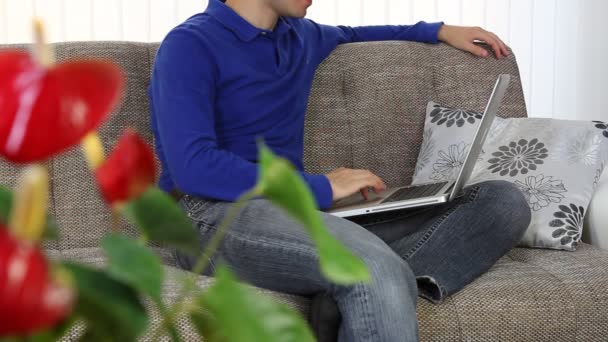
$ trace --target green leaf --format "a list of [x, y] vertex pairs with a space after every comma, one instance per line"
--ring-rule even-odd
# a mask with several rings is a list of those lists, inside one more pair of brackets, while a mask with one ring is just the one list
[[144, 194], [135, 200], [130, 202], [124, 207], [123, 212], [130, 221], [141, 229], [142, 233], [149, 239], [169, 246], [178, 248], [195, 256], [200, 248], [198, 236], [191, 221], [172, 198], [162, 191], [155, 187], [150, 187]]
[[60, 341], [68, 332], [71, 329], [75, 326], [78, 321], [78, 317], [73, 313], [56, 326], [49, 329], [45, 331], [37, 333], [33, 336], [29, 336], [26, 340], [29, 342], [49, 342]]
[[107, 235], [102, 242], [102, 246], [108, 258], [107, 274], [149, 295], [157, 304], [162, 305], [161, 296], [161, 290], [163, 271], [159, 258], [151, 250], [124, 236], [116, 235]]
[[272, 202], [281, 207], [303, 224], [318, 249], [321, 270], [326, 277], [334, 283], [347, 285], [370, 280], [370, 275], [365, 263], [351, 252], [339, 241], [330, 234], [320, 216], [318, 212], [313, 195], [300, 175], [295, 172], [291, 164], [285, 159], [277, 157], [262, 143], [260, 143], [260, 178], [258, 182], [258, 186], [263, 194]]
[[78, 341], [81, 342], [104, 342], [108, 341], [108, 337], [100, 334], [94, 330], [87, 327], [84, 332], [79, 338]]
[[135, 340], [146, 328], [148, 321], [145, 309], [134, 289], [110, 276], [103, 271], [89, 268], [75, 263], [64, 263], [65, 268], [72, 273], [78, 294], [75, 312], [86, 320], [87, 327], [91, 334], [103, 338], [104, 340], [125, 341]]
[[200, 310], [190, 313], [190, 317], [191, 321], [201, 336], [203, 336], [206, 340], [214, 342], [227, 342], [228, 340], [223, 336], [221, 331], [220, 326], [214, 316], [213, 316], [203, 308], [200, 308]]
[[[0, 223], [7, 225], [9, 221], [10, 217], [11, 207], [12, 209], [13, 196], [12, 192], [7, 188], [0, 186]], [[47, 220], [45, 229], [42, 238], [46, 240], [55, 240], [55, 241], [59, 239], [59, 229], [55, 220], [49, 215], [47, 215]]]
[[0, 186], [0, 223], [6, 225], [8, 222], [11, 208], [12, 204], [12, 194], [10, 190], [4, 187]]
[[255, 342], [262, 341], [269, 342], [278, 341], [285, 342], [290, 341], [299, 342], [314, 341], [314, 338], [305, 320], [294, 310], [287, 306], [255, 292], [254, 290], [238, 283], [232, 273], [225, 267], [219, 267], [216, 273], [216, 282], [198, 299], [198, 303], [204, 311], [191, 315], [192, 320], [206, 341], [215, 342], [222, 341]]
[[45, 229], [42, 236], [43, 239], [46, 240], [58, 241], [60, 236], [59, 235], [59, 228], [54, 218], [50, 216], [47, 216], [47, 221]]

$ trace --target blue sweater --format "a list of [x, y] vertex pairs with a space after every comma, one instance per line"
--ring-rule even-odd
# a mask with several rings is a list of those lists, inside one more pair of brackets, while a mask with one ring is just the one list
[[422, 22], [409, 26], [338, 27], [321, 25], [307, 19], [280, 18], [273, 31], [258, 29], [250, 24], [220, 0], [211, 0], [205, 12], [193, 16], [172, 30], [165, 38], [158, 51], [148, 92], [150, 100], [152, 130], [155, 137], [155, 148], [162, 167], [159, 187], [168, 192], [176, 188], [185, 193], [206, 198], [233, 201], [254, 186], [257, 180], [257, 155], [256, 138], [261, 136], [272, 151], [292, 162], [311, 189], [320, 209], [328, 208], [332, 202], [332, 189], [326, 176], [309, 174], [302, 170], [304, 119], [309, 95], [316, 68], [339, 44], [354, 42], [388, 40], [407, 40], [435, 43], [441, 23], [429, 24]]

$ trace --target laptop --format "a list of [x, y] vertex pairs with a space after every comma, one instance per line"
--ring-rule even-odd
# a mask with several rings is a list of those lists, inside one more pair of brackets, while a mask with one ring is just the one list
[[414, 185], [384, 190], [379, 195], [370, 191], [368, 200], [364, 200], [360, 192], [335, 202], [326, 212], [341, 217], [350, 217], [431, 205], [435, 205], [448, 202], [459, 196], [465, 184], [471, 175], [486, 137], [510, 82], [510, 75], [500, 74], [496, 82], [494, 88], [477, 129], [475, 136], [456, 180], [445, 182], [437, 182]]

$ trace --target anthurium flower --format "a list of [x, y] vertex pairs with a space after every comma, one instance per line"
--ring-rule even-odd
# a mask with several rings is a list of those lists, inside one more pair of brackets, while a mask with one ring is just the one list
[[117, 103], [124, 86], [124, 78], [121, 70], [115, 63], [98, 60], [75, 60], [44, 67], [25, 51], [9, 50], [0, 53], [0, 154], [10, 161], [18, 163], [26, 163], [45, 160], [79, 143], [85, 135], [100, 126]]
[[154, 183], [156, 175], [156, 166], [153, 152], [147, 143], [132, 130], [127, 129], [110, 155], [100, 167], [95, 170], [95, 176], [104, 198], [110, 204], [114, 204], [128, 201], [137, 198], [144, 192]]
[[73, 291], [64, 278], [64, 285], [50, 277], [49, 265], [38, 247], [31, 243], [17, 240], [9, 235], [9, 230], [4, 227], [0, 226], [0, 337], [13, 336], [24, 336], [56, 325], [70, 313], [74, 298]]

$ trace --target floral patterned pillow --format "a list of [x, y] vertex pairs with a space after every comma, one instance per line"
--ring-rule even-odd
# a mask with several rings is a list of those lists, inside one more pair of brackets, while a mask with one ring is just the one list
[[[489, 180], [507, 180], [518, 186], [528, 201], [532, 214], [531, 223], [519, 246], [574, 250], [581, 237], [585, 214], [608, 158], [608, 123], [536, 118], [519, 118], [505, 119], [497, 117], [494, 121], [483, 147], [468, 185]], [[422, 144], [413, 180], [414, 184], [455, 179], [464, 161], [482, 114], [475, 112], [441, 106], [429, 101]]]

